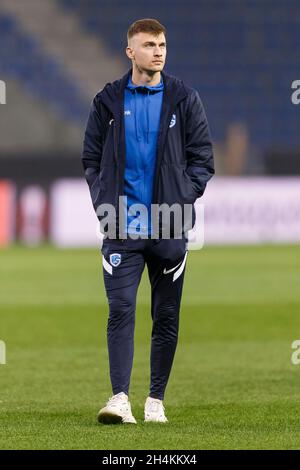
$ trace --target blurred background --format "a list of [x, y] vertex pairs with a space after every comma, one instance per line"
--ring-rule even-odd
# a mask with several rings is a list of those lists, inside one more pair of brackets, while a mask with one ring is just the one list
[[6, 84], [6, 95], [0, 107], [0, 247], [19, 242], [32, 246], [47, 242], [60, 246], [92, 246], [98, 244], [97, 221], [92, 209], [80, 159], [84, 129], [92, 97], [108, 82], [120, 78], [130, 66], [125, 53], [127, 27], [138, 18], [155, 17], [166, 26], [168, 49], [166, 71], [183, 79], [185, 83], [199, 91], [207, 113], [215, 148], [216, 176], [209, 184], [205, 195], [196, 205], [205, 204], [205, 243], [222, 243], [300, 242], [300, 107], [292, 103], [292, 82], [300, 78], [300, 19], [297, 0], [184, 0], [147, 1], [119, 0], [0, 0], [0, 80]]
[[[0, 338], [6, 345], [7, 365], [0, 365], [0, 408], [1, 420], [0, 449], [76, 449], [129, 449], [272, 448], [300, 449], [299, 368], [291, 363], [292, 347], [300, 332], [300, 291], [300, 105], [292, 103], [292, 83], [300, 78], [300, 20], [298, 0], [0, 0], [0, 247]], [[148, 391], [151, 323], [151, 292], [145, 269], [139, 290], [136, 315], [134, 365], [130, 391], [135, 415], [140, 424], [136, 428], [117, 431], [96, 425], [96, 412], [107, 400], [110, 389], [106, 333], [108, 306], [102, 278], [102, 264], [97, 224], [81, 162], [82, 143], [86, 121], [93, 96], [107, 83], [121, 77], [131, 66], [125, 55], [127, 28], [133, 21], [147, 17], [157, 18], [166, 26], [168, 50], [166, 70], [198, 90], [205, 107], [214, 143], [216, 174], [209, 183], [203, 198], [198, 199], [196, 231], [200, 231], [203, 212], [205, 249], [189, 253], [181, 315], [180, 342], [166, 397], [168, 417], [172, 425], [163, 429], [146, 429], [142, 424], [144, 400]]]

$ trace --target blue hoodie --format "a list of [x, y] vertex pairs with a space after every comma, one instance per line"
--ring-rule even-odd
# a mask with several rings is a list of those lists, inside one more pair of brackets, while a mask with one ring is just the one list
[[[127, 207], [124, 209], [128, 210], [132, 204], [143, 204], [147, 207], [148, 215], [148, 230], [146, 230], [146, 220], [141, 216], [128, 215], [127, 220], [127, 233], [131, 232], [151, 234], [151, 207], [154, 176], [155, 171], [157, 139], [159, 129], [164, 85], [162, 80], [157, 86], [144, 86], [134, 85], [130, 76], [125, 91], [124, 104], [125, 139], [126, 147], [126, 152], [124, 182], [124, 195], [127, 196]], [[137, 222], [135, 230], [128, 230], [128, 226], [135, 219], [142, 222], [141, 226]]]

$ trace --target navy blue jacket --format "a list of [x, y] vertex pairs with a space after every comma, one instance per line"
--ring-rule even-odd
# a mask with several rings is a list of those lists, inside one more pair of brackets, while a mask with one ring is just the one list
[[[170, 205], [177, 203], [181, 205], [194, 203], [196, 199], [203, 194], [207, 183], [214, 173], [212, 142], [204, 109], [197, 91], [188, 87], [179, 79], [162, 72], [164, 84], [164, 93], [158, 139], [152, 203], [161, 204], [166, 203]], [[131, 68], [122, 78], [106, 85], [95, 97], [92, 104], [88, 120], [84, 139], [82, 159], [86, 179], [89, 186], [92, 202], [96, 212], [100, 204], [109, 203], [114, 206], [118, 217], [119, 196], [124, 195], [125, 145], [124, 118], [124, 90], [132, 73]], [[195, 224], [195, 211], [193, 205], [192, 218], [188, 230]]]

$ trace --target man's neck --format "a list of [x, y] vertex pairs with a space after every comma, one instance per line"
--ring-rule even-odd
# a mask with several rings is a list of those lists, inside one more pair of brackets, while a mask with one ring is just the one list
[[132, 83], [135, 85], [140, 86], [144, 85], [151, 86], [155, 86], [159, 84], [161, 80], [161, 73], [160, 71], [156, 72], [152, 75], [149, 75], [145, 72], [139, 72], [138, 70], [134, 69], [133, 68], [132, 75]]

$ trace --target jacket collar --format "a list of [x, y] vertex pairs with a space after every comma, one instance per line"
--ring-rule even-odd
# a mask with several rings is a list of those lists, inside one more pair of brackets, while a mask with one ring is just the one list
[[[132, 69], [129, 69], [124, 76], [120, 79], [112, 83], [108, 83], [100, 93], [99, 96], [101, 100], [111, 111], [115, 115], [120, 109], [120, 104], [123, 103], [124, 91], [128, 83], [129, 78], [132, 74]], [[164, 85], [164, 101], [170, 103], [174, 106], [181, 100], [186, 97], [187, 93], [186, 89], [182, 81], [177, 78], [170, 75], [162, 71], [161, 73]]]
[[133, 91], [135, 90], [146, 89], [153, 92], [159, 92], [163, 90], [164, 88], [164, 84], [162, 78], [160, 82], [160, 83], [154, 86], [144, 85], [137, 85], [133, 84], [131, 76], [129, 76], [129, 80], [126, 86], [126, 89]]

